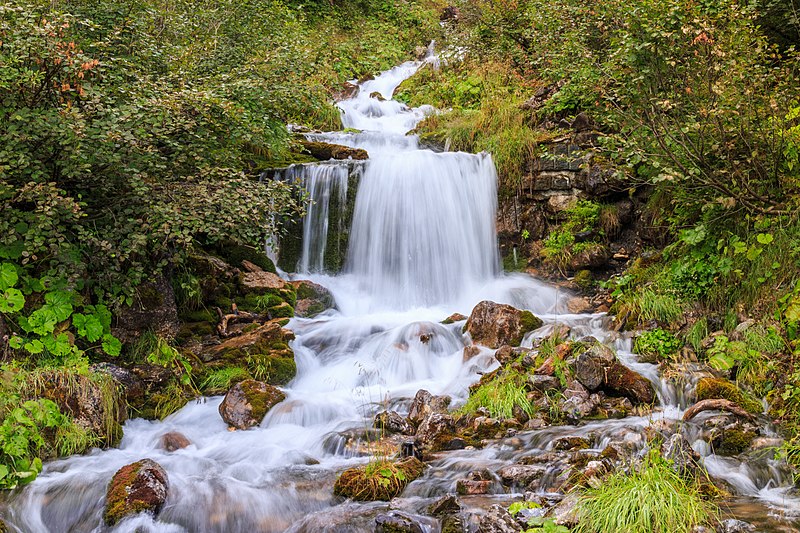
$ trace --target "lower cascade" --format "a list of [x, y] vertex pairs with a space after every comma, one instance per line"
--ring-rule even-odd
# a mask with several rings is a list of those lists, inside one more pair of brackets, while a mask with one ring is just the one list
[[[446, 495], [459, 492], [461, 531], [487, 531], [480, 521], [526, 492], [536, 501], [569, 499], [550, 490], [566, 478], [571, 457], [585, 453], [582, 473], [591, 478], [590, 466], [606, 469], [600, 457], [614, 450], [634, 456], [646, 453], [646, 434], [683, 426], [681, 433], [712, 478], [724, 480], [731, 491], [730, 509], [751, 505], [759, 516], [800, 513], [787, 470], [771, 459], [747, 461], [715, 454], [700, 436], [715, 415], [706, 411], [683, 421], [690, 406], [682, 389], [659, 375], [657, 366], [639, 361], [627, 336], [614, 331], [611, 317], [603, 313], [569, 313], [570, 293], [526, 275], [501, 273], [495, 228], [497, 176], [488, 154], [438, 153], [420, 147], [415, 136], [405, 136], [432, 108], [410, 108], [392, 99], [394, 89], [423, 63], [410, 61], [360, 85], [358, 94], [340, 104], [344, 126], [361, 130], [308, 135], [314, 139], [363, 148], [371, 157], [358, 172], [357, 192], [351, 188], [352, 161], [294, 166], [279, 178], [301, 183], [313, 200], [305, 217], [297, 279], [309, 279], [330, 289], [338, 307], [311, 318], [293, 318], [287, 326], [293, 333], [297, 376], [281, 390], [282, 398], [255, 427], [231, 432], [219, 412], [223, 397], [200, 398], [162, 421], [128, 420], [119, 447], [50, 462], [33, 483], [10, 497], [7, 506], [11, 529], [28, 532], [272, 532], [375, 531], [375, 525], [411, 519], [410, 531], [441, 532], [444, 518], [426, 511]], [[542, 353], [549, 339], [560, 337], [591, 347], [592, 337], [617, 353], [597, 355], [620, 372], [638, 376], [654, 399], [652, 412], [627, 389], [608, 401], [603, 391], [622, 388], [601, 377], [593, 390], [590, 377], [569, 383], [583, 392], [558, 400], [565, 416], [558, 424], [544, 424], [540, 417], [516, 413], [517, 425], [502, 424], [484, 413], [472, 419], [472, 441], [448, 434], [426, 458], [425, 468], [412, 464], [417, 478], [404, 480], [401, 495], [391, 501], [360, 502], [333, 494], [338, 473], [383, 458], [379, 446], [386, 435], [372, 427], [379, 412], [399, 412], [393, 444], [411, 457], [419, 453], [408, 418], [418, 409], [440, 414], [441, 428], [450, 423], [446, 413], [466, 404], [472, 384], [518, 357], [520, 365], [534, 365], [524, 354]], [[108, 484], [122, 467], [147, 459], [163, 468], [167, 496], [156, 512], [142, 512], [107, 525], [104, 516]], [[519, 330], [517, 352], [488, 342], [473, 343], [467, 316], [483, 300], [513, 306], [516, 320], [531, 327]], [[326, 274], [326, 257], [333, 253], [343, 257], [340, 274]], [[535, 371], [542, 383], [558, 383], [560, 371]], [[417, 441], [423, 427], [434, 433], [432, 413], [418, 418]], [[329, 240], [332, 229], [349, 232], [347, 245]], [[590, 421], [588, 415], [603, 409], [614, 414], [610, 418]], [[350, 200], [355, 202], [350, 225], [341, 214]], [[179, 445], [164, 446], [166, 434], [183, 436]], [[767, 424], [759, 427], [764, 438], [776, 436]]]

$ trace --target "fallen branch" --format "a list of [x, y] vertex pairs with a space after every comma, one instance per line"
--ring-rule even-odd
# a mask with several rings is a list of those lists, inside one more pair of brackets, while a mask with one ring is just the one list
[[682, 418], [683, 421], [689, 421], [703, 411], [714, 410], [719, 410], [726, 411], [732, 414], [746, 418], [751, 421], [755, 419], [754, 415], [744, 409], [737, 404], [727, 399], [705, 399], [696, 403], [687, 409]]

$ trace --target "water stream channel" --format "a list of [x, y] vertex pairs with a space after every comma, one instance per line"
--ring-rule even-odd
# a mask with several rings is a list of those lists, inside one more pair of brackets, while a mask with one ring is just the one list
[[[391, 506], [415, 513], [442, 495], [455, 492], [455, 483], [470, 471], [485, 468], [493, 472], [525, 455], [546, 453], [558, 436], [586, 436], [596, 452], [612, 440], [643, 432], [645, 427], [662, 419], [679, 420], [687, 406], [683, 390], [660, 379], [657, 366], [638, 362], [628, 337], [611, 331], [611, 318], [603, 314], [568, 314], [565, 305], [569, 293], [525, 275], [501, 272], [495, 228], [497, 194], [494, 164], [488, 154], [438, 153], [420, 147], [416, 136], [406, 134], [433, 108], [412, 108], [391, 99], [394, 89], [423, 63], [410, 61], [361, 84], [357, 96], [339, 103], [347, 132], [309, 134], [310, 138], [366, 149], [371, 157], [361, 168], [345, 265], [340, 275], [324, 274], [328, 227], [343, 223], [327, 213], [330, 200], [346, 203], [351, 165], [335, 162], [297, 166], [283, 177], [304, 183], [313, 201], [305, 220], [303, 251], [295, 276], [322, 284], [334, 294], [338, 308], [311, 319], [291, 319], [298, 376], [285, 388], [286, 400], [272, 409], [257, 429], [230, 432], [218, 413], [221, 396], [193, 401], [163, 421], [128, 420], [120, 447], [49, 462], [37, 480], [6, 502], [5, 514], [12, 529], [25, 532], [274, 532], [373, 531], [375, 513], [388, 508], [386, 503], [352, 503], [333, 496], [332, 487], [338, 471], [368, 461], [346, 437], [370, 427], [375, 413], [388, 408], [404, 413], [418, 389], [452, 396], [454, 407], [465, 401], [469, 386], [498, 365], [489, 348], [466, 360], [462, 353], [469, 340], [462, 332], [463, 322], [445, 325], [440, 322], [455, 311], [466, 315], [483, 299], [530, 310], [546, 323], [522, 342], [527, 347], [559, 325], [567, 325], [575, 338], [591, 335], [616, 348], [623, 363], [653, 381], [661, 404], [652, 414], [518, 432], [483, 448], [442, 452]], [[788, 472], [773, 460], [752, 461], [714, 455], [702, 440], [694, 443], [712, 477], [725, 480], [736, 494], [724, 502], [725, 512], [756, 524], [763, 531], [797, 531], [793, 522], [800, 510]], [[156, 519], [144, 514], [124, 520], [112, 529], [101, 524], [106, 486], [117, 469], [148, 456], [166, 469], [171, 484], [167, 503]], [[470, 512], [479, 513], [493, 503], [504, 503], [521, 498], [496, 483], [490, 494], [462, 498]], [[170, 454], [158, 447], [159, 437], [170, 430], [183, 433], [193, 444]], [[439, 531], [437, 521], [423, 518], [420, 523], [431, 532]], [[420, 331], [430, 332], [429, 342], [420, 341]]]

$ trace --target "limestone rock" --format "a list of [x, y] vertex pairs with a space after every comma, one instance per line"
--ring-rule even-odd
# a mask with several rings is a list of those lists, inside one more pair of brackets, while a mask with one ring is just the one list
[[108, 487], [104, 515], [105, 524], [114, 525], [126, 516], [142, 512], [146, 512], [156, 515], [162, 508], [167, 498], [169, 485], [167, 474], [159, 464], [148, 458], [125, 466], [116, 472]]
[[286, 288], [288, 283], [276, 274], [265, 271], [258, 271], [254, 272], [246, 272], [241, 275], [240, 280], [241, 285], [244, 291], [255, 292], [265, 292], [269, 290], [281, 290]]
[[251, 379], [242, 381], [233, 386], [228, 392], [219, 407], [219, 412], [223, 419], [229, 426], [239, 429], [246, 429], [258, 425], [271, 408], [285, 399], [285, 395], [278, 389], [268, 384]]
[[443, 449], [454, 436], [455, 428], [455, 422], [452, 416], [441, 413], [432, 413], [423, 420], [420, 424], [416, 434], [418, 440], [421, 444], [432, 447], [436, 449]]
[[466, 329], [475, 343], [484, 345], [490, 348], [498, 348], [503, 345], [518, 346], [526, 333], [541, 327], [542, 321], [528, 311], [522, 311], [509, 305], [486, 301], [481, 301], [473, 310], [466, 324]]

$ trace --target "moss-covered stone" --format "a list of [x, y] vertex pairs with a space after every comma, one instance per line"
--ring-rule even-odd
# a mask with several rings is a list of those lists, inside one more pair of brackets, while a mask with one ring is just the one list
[[746, 450], [757, 436], [755, 432], [738, 428], [724, 429], [719, 437], [715, 442], [716, 446], [714, 450], [716, 454], [727, 456], [740, 454]]
[[137, 462], [123, 467], [114, 475], [107, 490], [106, 501], [103, 517], [106, 524], [112, 526], [128, 516], [142, 512], [157, 514], [163, 506], [167, 496], [168, 486], [167, 474], [159, 464], [149, 459], [144, 459]]
[[292, 306], [285, 302], [283, 302], [279, 305], [275, 306], [268, 309], [269, 316], [272, 318], [290, 318], [294, 316], [294, 310]]
[[520, 314], [520, 318], [519, 318], [521, 327], [522, 335], [539, 328], [543, 326], [543, 321], [539, 318], [534, 315], [529, 311], [523, 310]]
[[696, 395], [698, 401], [709, 399], [726, 399], [732, 401], [751, 413], [757, 414], [762, 412], [763, 406], [756, 398], [744, 391], [728, 380], [721, 378], [703, 378], [698, 383], [696, 387]]
[[186, 322], [192, 322], [196, 323], [201, 322], [215, 322], [217, 319], [216, 315], [211, 311], [207, 309], [192, 310], [182, 309], [179, 312], [179, 318]]
[[229, 242], [225, 242], [217, 246], [214, 251], [233, 266], [238, 267], [242, 267], [242, 261], [246, 260], [256, 265], [265, 271], [275, 274], [277, 271], [274, 263], [266, 254], [263, 250], [250, 246], [234, 244]]
[[[334, 494], [358, 501], [388, 501], [400, 495], [407, 485], [421, 475], [425, 465], [415, 457], [410, 457], [398, 462], [384, 461], [375, 461], [364, 466], [348, 469], [341, 473], [334, 485]], [[397, 473], [403, 473], [399, 477]]]

